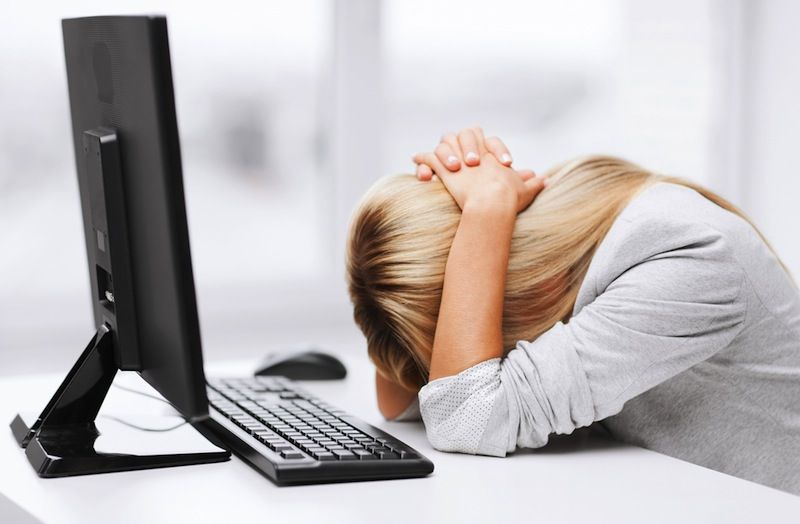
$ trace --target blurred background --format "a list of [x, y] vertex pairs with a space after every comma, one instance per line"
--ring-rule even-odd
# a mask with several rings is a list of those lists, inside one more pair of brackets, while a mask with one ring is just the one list
[[88, 276], [71, 139], [60, 18], [105, 14], [164, 13], [168, 19], [192, 252], [206, 359], [255, 358], [273, 350], [309, 343], [341, 351], [364, 352], [364, 344], [352, 322], [344, 281], [343, 248], [348, 216], [362, 193], [379, 175], [411, 171], [410, 154], [433, 148], [442, 133], [477, 123], [506, 140], [518, 166], [540, 170], [569, 157], [593, 152], [621, 155], [656, 171], [683, 176], [711, 187], [749, 212], [796, 275], [800, 275], [800, 242], [796, 240], [800, 178], [794, 153], [800, 145], [800, 3], [787, 0], [569, 0], [565, 1], [321, 0], [201, 2], [117, 0], [111, 13], [107, 1], [7, 2], [0, 26], [0, 374], [67, 370], [93, 334]]

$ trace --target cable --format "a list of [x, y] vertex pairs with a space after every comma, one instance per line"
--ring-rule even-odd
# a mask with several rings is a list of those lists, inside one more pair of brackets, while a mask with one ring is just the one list
[[[138, 430], [150, 432], [165, 432], [172, 431], [179, 428], [188, 423], [186, 420], [174, 426], [166, 428], [148, 428], [136, 425], [114, 416], [105, 414], [100, 417], [109, 419]], [[114, 383], [112, 383], [112, 386], [124, 391], [147, 397], [165, 403], [171, 407], [173, 407], [171, 403], [164, 399], [146, 392], [141, 391]]]
[[172, 407], [171, 403], [164, 399], [148, 393], [114, 383], [112, 383], [112, 386], [125, 391], [137, 394], [157, 400], [166, 403]]
[[102, 415], [99, 417], [109, 419], [130, 427], [138, 430], [150, 432], [165, 432], [172, 431], [179, 428], [188, 423], [186, 420], [174, 426], [166, 428], [148, 428], [136, 425], [114, 416], [110, 415]]

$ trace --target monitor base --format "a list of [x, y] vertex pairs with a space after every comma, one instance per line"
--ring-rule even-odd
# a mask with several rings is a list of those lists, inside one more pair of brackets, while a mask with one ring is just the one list
[[96, 418], [117, 370], [113, 355], [112, 334], [104, 324], [98, 331], [45, 408], [37, 420], [27, 420], [18, 414], [9, 425], [19, 445], [26, 449], [27, 458], [40, 477], [59, 477], [224, 461], [230, 458], [230, 452], [211, 443], [188, 423], [174, 429], [200, 437], [201, 445], [190, 451], [148, 452], [128, 453], [125, 447], [139, 449], [145, 429], [129, 424], [103, 424], [103, 432], [98, 426]]

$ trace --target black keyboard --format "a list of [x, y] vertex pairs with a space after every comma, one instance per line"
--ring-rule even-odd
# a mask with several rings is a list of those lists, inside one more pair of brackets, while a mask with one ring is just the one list
[[313, 397], [288, 379], [281, 377], [253, 377], [244, 378], [208, 380], [208, 395], [211, 411], [212, 429], [233, 452], [279, 484], [291, 484], [417, 477], [433, 472], [433, 464], [418, 452], [390, 435]]

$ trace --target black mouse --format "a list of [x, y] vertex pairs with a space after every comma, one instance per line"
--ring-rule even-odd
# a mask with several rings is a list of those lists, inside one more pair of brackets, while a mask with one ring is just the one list
[[332, 355], [316, 349], [302, 349], [291, 351], [284, 351], [268, 355], [257, 368], [254, 374], [258, 376], [268, 376], [279, 375], [295, 380], [319, 380], [342, 379], [346, 377], [347, 372], [345, 367], [339, 359]]

